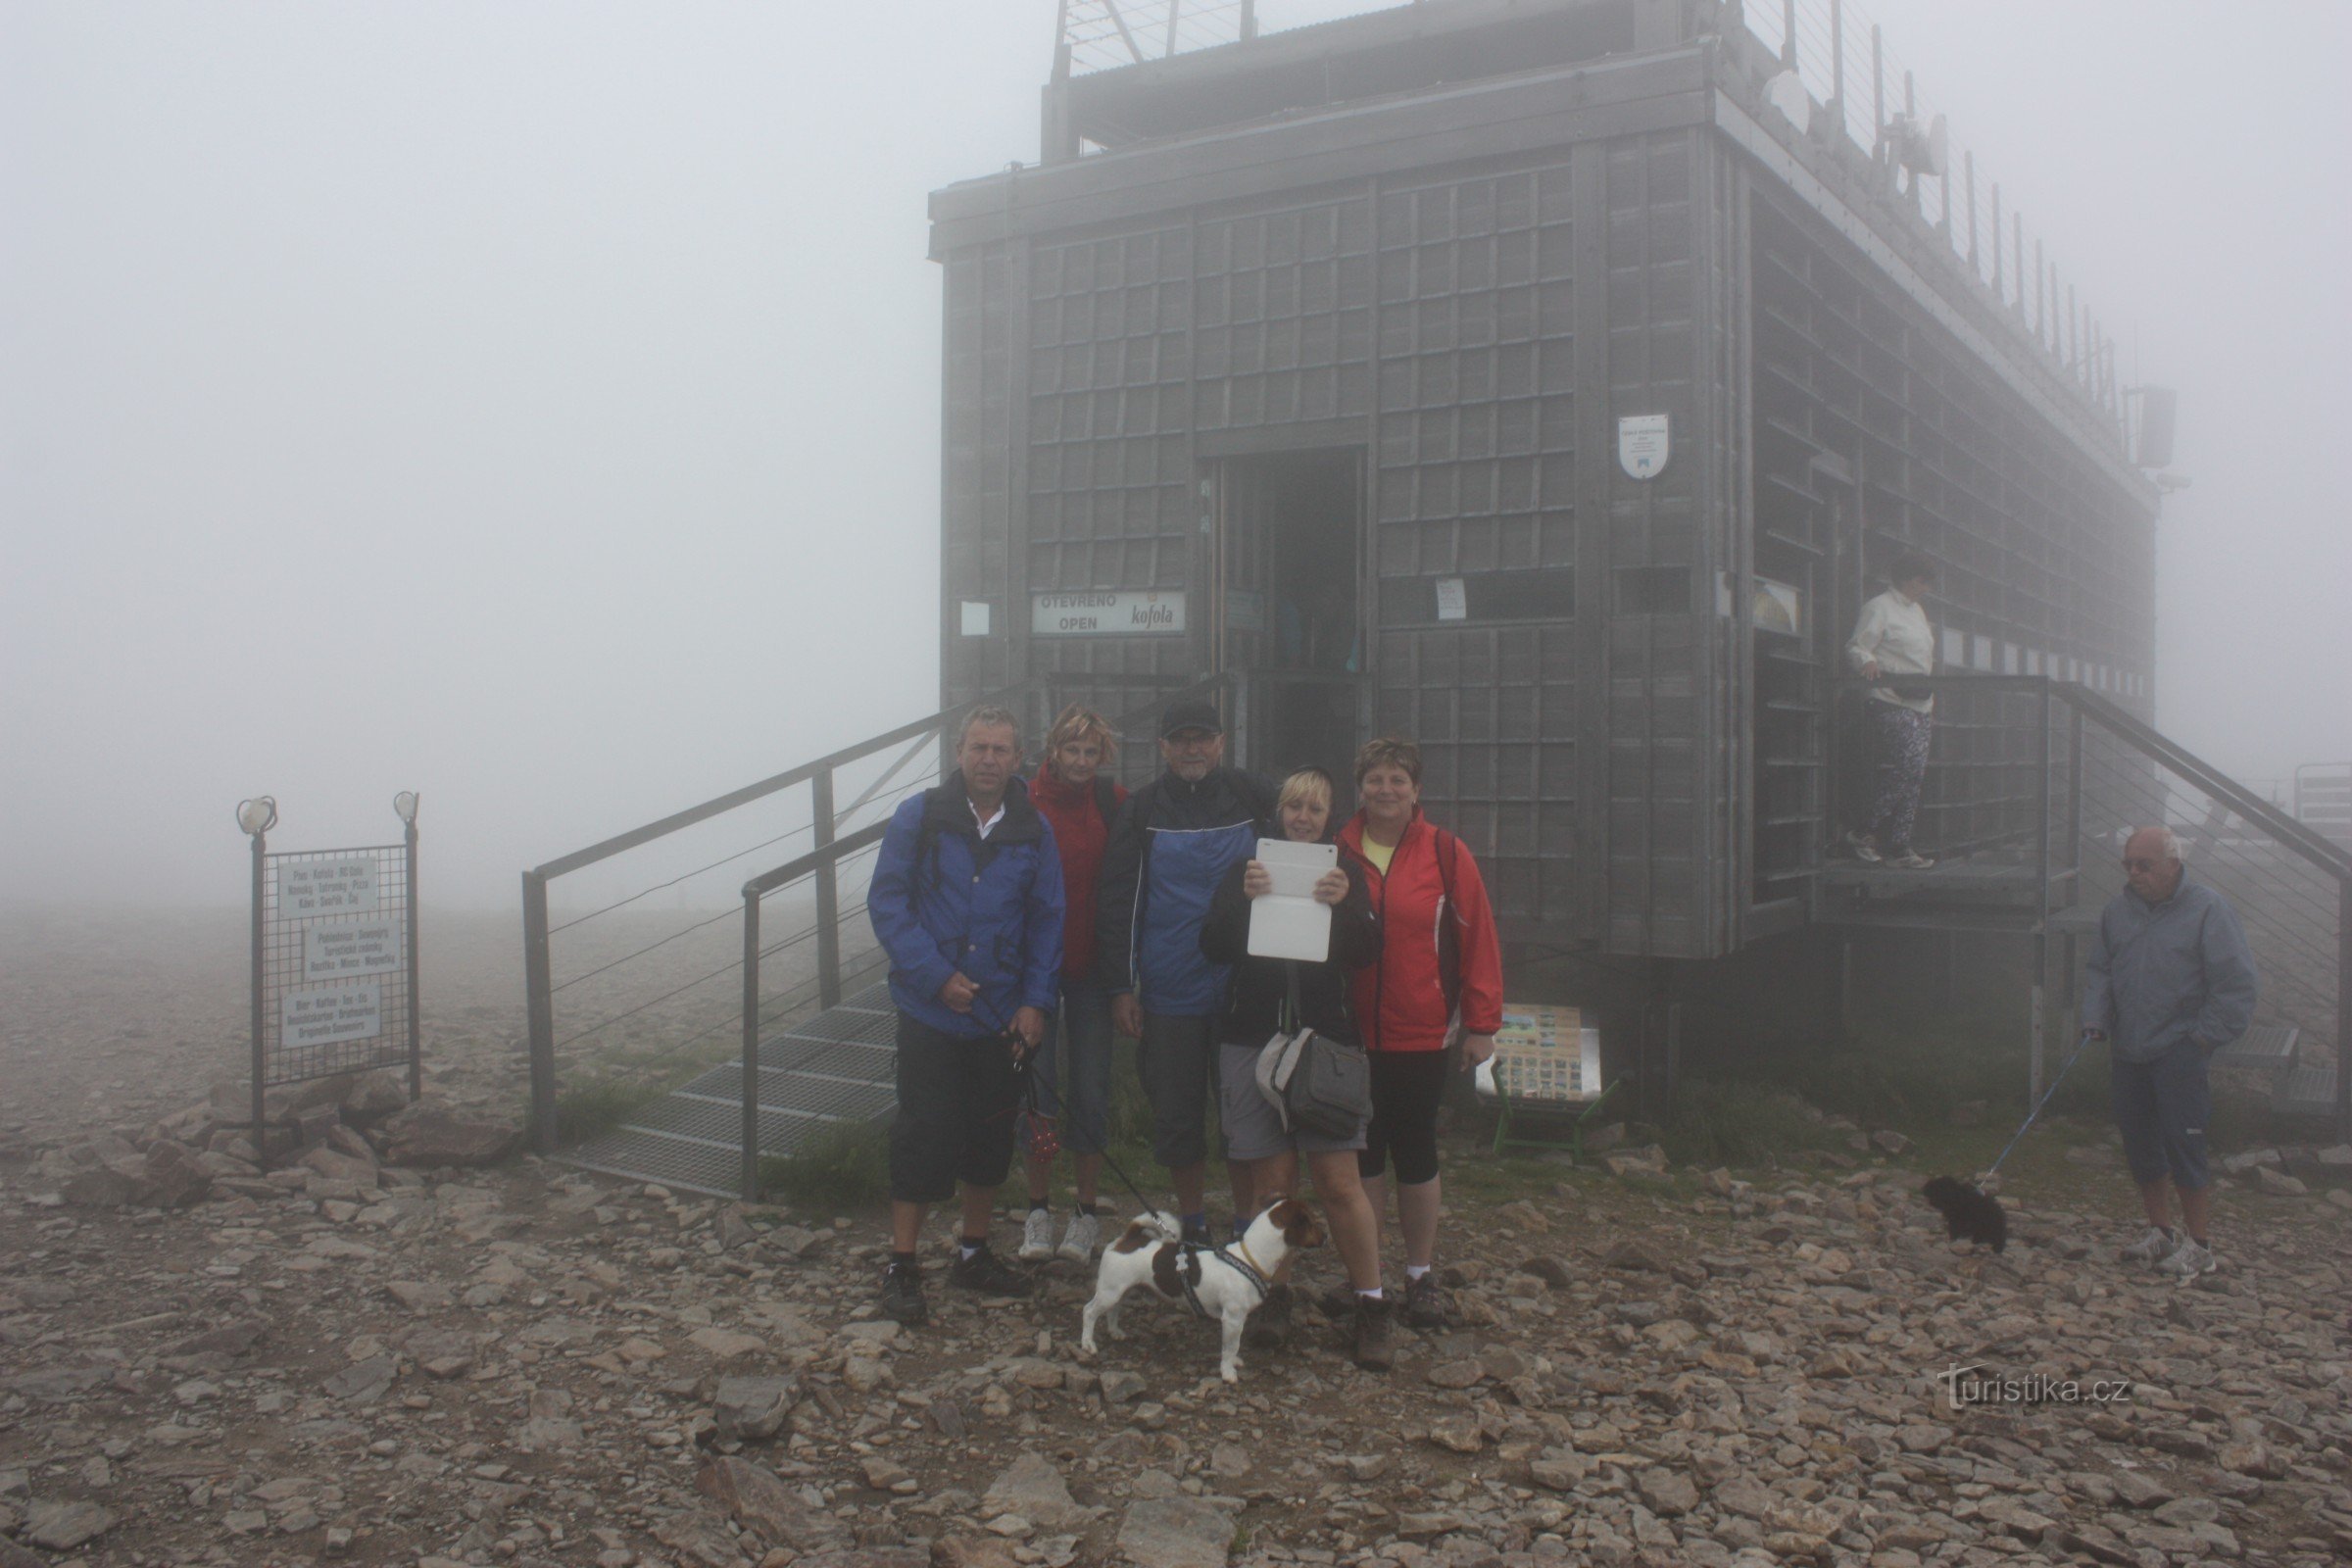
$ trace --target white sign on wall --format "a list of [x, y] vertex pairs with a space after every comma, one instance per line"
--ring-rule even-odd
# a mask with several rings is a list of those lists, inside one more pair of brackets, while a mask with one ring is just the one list
[[288, 920], [306, 920], [324, 915], [349, 915], [372, 913], [380, 906], [374, 860], [367, 856], [358, 858], [280, 861], [277, 867], [277, 917]]
[[1617, 450], [1620, 466], [1628, 476], [1640, 480], [1655, 477], [1665, 466], [1670, 455], [1670, 416], [1665, 414], [1622, 416], [1618, 420]]
[[1436, 583], [1437, 618], [1441, 621], [1458, 621], [1466, 619], [1466, 583], [1460, 576], [1440, 577]]
[[1041, 592], [1033, 595], [1033, 636], [1166, 635], [1183, 633], [1187, 630], [1186, 595], [1183, 590], [1086, 590], [1070, 592]]
[[398, 971], [402, 962], [402, 922], [389, 917], [358, 920], [330, 920], [308, 925], [304, 932], [304, 960], [302, 976], [305, 983], [321, 983]]
[[372, 1038], [384, 1032], [381, 982], [367, 981], [288, 991], [283, 998], [281, 1008], [281, 1044], [287, 1048], [312, 1047]]

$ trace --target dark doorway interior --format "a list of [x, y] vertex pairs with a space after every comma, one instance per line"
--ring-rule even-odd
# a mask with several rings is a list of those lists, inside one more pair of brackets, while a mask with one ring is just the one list
[[1303, 764], [1322, 765], [1339, 781], [1339, 805], [1347, 806], [1349, 765], [1360, 735], [1361, 672], [1365, 664], [1359, 586], [1363, 504], [1362, 456], [1360, 449], [1326, 449], [1221, 460], [1217, 469], [1219, 591], [1215, 600], [1217, 667], [1237, 675], [1236, 753], [1245, 765], [1277, 776]]

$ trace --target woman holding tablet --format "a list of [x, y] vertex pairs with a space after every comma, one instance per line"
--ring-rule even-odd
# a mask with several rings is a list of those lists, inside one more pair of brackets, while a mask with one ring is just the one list
[[[1320, 962], [1253, 956], [1248, 953], [1251, 902], [1273, 892], [1273, 877], [1255, 858], [1233, 867], [1217, 889], [1202, 928], [1201, 951], [1211, 961], [1237, 965], [1228, 1005], [1217, 1021], [1219, 1106], [1230, 1156], [1248, 1164], [1250, 1192], [1234, 1194], [1237, 1233], [1264, 1204], [1294, 1192], [1301, 1154], [1325, 1210], [1326, 1223], [1354, 1294], [1350, 1353], [1361, 1367], [1386, 1371], [1394, 1359], [1389, 1304], [1381, 1288], [1376, 1218], [1361, 1182], [1357, 1160], [1367, 1136], [1361, 1122], [1349, 1137], [1329, 1136], [1301, 1127], [1288, 1129], [1255, 1081], [1256, 1057], [1283, 1023], [1296, 978], [1297, 1024], [1348, 1045], [1360, 1044], [1349, 994], [1352, 972], [1378, 958], [1381, 939], [1362, 865], [1344, 854], [1313, 885], [1313, 899], [1330, 908], [1328, 949]], [[1305, 768], [1284, 780], [1277, 809], [1284, 836], [1296, 844], [1327, 844], [1334, 783], [1321, 769]], [[1258, 1310], [1252, 1333], [1279, 1338], [1287, 1329], [1293, 1293], [1279, 1284]]]

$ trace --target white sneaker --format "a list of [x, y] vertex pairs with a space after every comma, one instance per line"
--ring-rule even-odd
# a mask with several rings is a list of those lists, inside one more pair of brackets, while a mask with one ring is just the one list
[[1101, 1227], [1100, 1219], [1094, 1213], [1079, 1213], [1071, 1218], [1058, 1249], [1058, 1255], [1075, 1262], [1085, 1263], [1091, 1260], [1100, 1239]]
[[1050, 1258], [1054, 1253], [1051, 1212], [1044, 1207], [1033, 1207], [1028, 1211], [1024, 1225], [1023, 1239], [1016, 1255], [1022, 1260], [1034, 1262]]
[[2182, 1234], [2172, 1229], [2150, 1225], [2139, 1241], [2122, 1249], [2119, 1255], [2123, 1261], [2154, 1266], [2172, 1253], [2184, 1238]]
[[2184, 1283], [2198, 1276], [2215, 1272], [2218, 1268], [2217, 1258], [2209, 1247], [2184, 1236], [2177, 1249], [2156, 1265], [2158, 1272]]
[[1844, 842], [1847, 849], [1859, 859], [1867, 863], [1879, 863], [1882, 858], [1881, 852], [1872, 838], [1857, 831], [1849, 831], [1845, 836]]

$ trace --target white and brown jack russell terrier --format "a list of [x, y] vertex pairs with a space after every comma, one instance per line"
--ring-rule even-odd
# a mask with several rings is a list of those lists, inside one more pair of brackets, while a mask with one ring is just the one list
[[1099, 1320], [1110, 1338], [1119, 1339], [1118, 1315], [1128, 1293], [1148, 1286], [1159, 1299], [1188, 1302], [1197, 1315], [1217, 1319], [1223, 1328], [1219, 1374], [1226, 1383], [1238, 1382], [1239, 1353], [1246, 1318], [1264, 1298], [1273, 1284], [1287, 1273], [1292, 1252], [1323, 1243], [1325, 1229], [1304, 1202], [1285, 1197], [1268, 1206], [1230, 1249], [1213, 1250], [1183, 1245], [1177, 1221], [1155, 1210], [1137, 1217], [1102, 1255], [1096, 1292], [1083, 1310], [1081, 1348], [1092, 1353]]

